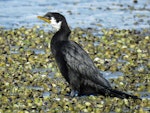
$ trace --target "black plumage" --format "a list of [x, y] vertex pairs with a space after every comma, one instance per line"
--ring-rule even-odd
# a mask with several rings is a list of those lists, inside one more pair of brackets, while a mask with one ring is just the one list
[[99, 71], [97, 67], [96, 67], [91, 59], [88, 54], [84, 51], [80, 45], [73, 41], [69, 40], [69, 36], [71, 32], [67, 24], [66, 20], [64, 16], [58, 13], [52, 13], [50, 12], [48, 13], [42, 17], [40, 15], [38, 18], [43, 20], [47, 22], [53, 24], [51, 25], [57, 29], [57, 31], [54, 35], [51, 41], [51, 49], [52, 53], [54, 56], [59, 68], [61, 73], [69, 84], [72, 90], [70, 94], [72, 96], [93, 95], [91, 94], [96, 95], [102, 94], [101, 95], [114, 97], [115, 96], [121, 98], [131, 98], [138, 99], [138, 97], [113, 89], [112, 88], [110, 84], [103, 76]]

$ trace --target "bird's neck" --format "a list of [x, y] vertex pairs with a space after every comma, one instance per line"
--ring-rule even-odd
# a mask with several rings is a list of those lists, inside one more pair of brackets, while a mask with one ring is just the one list
[[65, 41], [69, 40], [69, 36], [71, 32], [71, 30], [69, 28], [67, 24], [65, 25], [63, 25], [60, 29], [60, 30], [55, 33], [51, 41], [51, 43], [55, 44], [53, 43], [60, 41]]

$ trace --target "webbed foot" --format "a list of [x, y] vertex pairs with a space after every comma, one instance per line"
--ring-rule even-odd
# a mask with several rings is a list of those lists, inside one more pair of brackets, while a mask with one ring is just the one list
[[74, 90], [72, 90], [70, 94], [70, 96], [74, 97], [77, 96], [78, 96], [78, 91]]

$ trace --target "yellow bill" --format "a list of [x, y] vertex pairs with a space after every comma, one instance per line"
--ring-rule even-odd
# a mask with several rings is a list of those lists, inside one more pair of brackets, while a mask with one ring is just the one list
[[42, 16], [37, 16], [37, 18], [44, 21], [48, 23], [50, 23], [52, 22], [48, 19]]

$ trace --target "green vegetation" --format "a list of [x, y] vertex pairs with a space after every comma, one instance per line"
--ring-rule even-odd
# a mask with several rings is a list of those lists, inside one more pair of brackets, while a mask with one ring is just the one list
[[93, 113], [106, 113], [112, 111], [118, 113], [126, 112], [131, 113], [148, 113], [148, 110], [150, 110], [150, 101], [148, 98], [150, 91], [150, 59], [150, 34], [148, 30], [139, 31], [133, 30], [120, 30], [114, 29], [108, 30], [102, 29], [103, 37], [93, 36], [93, 34], [79, 28], [73, 30], [71, 35], [71, 39], [77, 42], [82, 45], [84, 49], [88, 52], [98, 68], [104, 71], [111, 71], [113, 72], [120, 71], [124, 73], [124, 75], [115, 79], [110, 80], [111, 84], [115, 84], [114, 87], [118, 89], [138, 96], [142, 98], [142, 100], [122, 99], [99, 96], [90, 96], [76, 97], [72, 98], [66, 95], [70, 90], [67, 83], [61, 75], [58, 69], [50, 50], [50, 41], [53, 34], [49, 32], [45, 32], [37, 26], [32, 28], [28, 28], [22, 27], [17, 29], [9, 30], [4, 29], [0, 27], [0, 113], [33, 113], [38, 112], [42, 113], [46, 112], [51, 113], [59, 113], [63, 112], [72, 113], [76, 113], [80, 112], [84, 113], [88, 112]]

